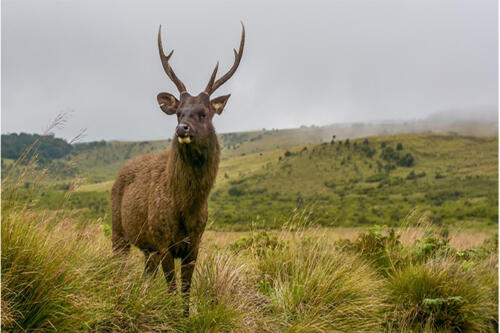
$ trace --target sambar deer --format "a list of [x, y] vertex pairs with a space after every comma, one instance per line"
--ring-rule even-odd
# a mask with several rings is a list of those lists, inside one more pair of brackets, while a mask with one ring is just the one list
[[181, 272], [182, 285], [181, 290], [186, 300], [185, 315], [189, 315], [189, 294], [191, 281], [202, 235], [207, 222], [207, 200], [215, 180], [219, 164], [220, 148], [212, 120], [216, 114], [221, 115], [230, 95], [211, 98], [212, 93], [232, 77], [239, 65], [243, 53], [245, 38], [245, 30], [242, 22], [242, 30], [239, 51], [234, 50], [235, 60], [229, 71], [217, 80], [218, 61], [204, 91], [195, 96], [190, 95], [169, 64], [173, 51], [166, 55], [163, 50], [161, 38], [161, 25], [158, 34], [158, 45], [161, 62], [166, 73], [176, 86], [179, 92], [179, 99], [169, 93], [163, 92], [156, 96], [161, 110], [168, 115], [176, 115], [178, 124], [170, 147], [161, 153], [140, 156], [126, 163], [119, 173], [112, 189], [111, 198], [112, 226], [112, 244], [115, 253], [128, 254], [131, 244], [137, 246], [145, 255], [145, 273], [154, 273], [160, 265], [171, 290], [175, 290], [174, 258], [182, 259]]

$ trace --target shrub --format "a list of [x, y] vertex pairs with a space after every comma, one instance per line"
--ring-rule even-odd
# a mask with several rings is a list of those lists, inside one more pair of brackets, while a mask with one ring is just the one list
[[399, 166], [410, 167], [414, 165], [414, 157], [409, 153], [408, 153], [404, 155], [397, 161], [397, 163]]
[[350, 252], [359, 254], [375, 266], [378, 271], [385, 275], [390, 271], [394, 270], [400, 263], [400, 258], [402, 247], [400, 240], [400, 236], [394, 229], [390, 229], [387, 231], [382, 227], [374, 227], [368, 231], [360, 234], [358, 236], [354, 241], [347, 240], [343, 240], [337, 243], [337, 246]]
[[411, 180], [424, 177], [427, 175], [425, 174], [427, 173], [423, 172], [416, 174], [413, 170], [407, 175], [406, 179]]
[[389, 281], [390, 296], [389, 301], [394, 310], [393, 317], [394, 322], [388, 322], [399, 331], [419, 331], [432, 332], [436, 331], [443, 332], [478, 332], [489, 331], [493, 329], [491, 323], [495, 315], [494, 311], [496, 307], [490, 295], [490, 291], [478, 279], [476, 270], [464, 271], [461, 264], [450, 258], [445, 257], [425, 263], [410, 265], [390, 276]]
[[434, 257], [439, 254], [445, 255], [452, 250], [449, 243], [449, 238], [432, 234], [430, 234], [423, 238], [416, 239], [416, 246], [413, 253], [416, 259], [419, 260], [425, 261], [432, 257]]
[[229, 195], [238, 197], [244, 195], [245, 193], [245, 192], [242, 188], [234, 186], [233, 186], [229, 188], [228, 193]]
[[334, 180], [329, 180], [331, 181], [325, 181], [324, 184], [326, 187], [334, 189], [336, 188], [336, 184]]
[[388, 162], [395, 161], [399, 160], [400, 156], [398, 152], [394, 151], [393, 147], [387, 146], [382, 150], [381, 155], [382, 159], [386, 160]]
[[365, 180], [367, 182], [376, 182], [381, 181], [387, 178], [387, 175], [383, 173], [379, 173], [368, 176]]
[[435, 174], [435, 179], [442, 179], [446, 177], [446, 176], [438, 172]]
[[278, 238], [277, 234], [270, 234], [264, 230], [260, 232], [253, 232], [247, 237], [242, 237], [237, 240], [230, 245], [230, 248], [236, 253], [244, 250], [248, 250], [255, 254], [259, 256], [263, 255], [267, 251], [272, 250], [282, 249], [286, 248], [286, 242]]

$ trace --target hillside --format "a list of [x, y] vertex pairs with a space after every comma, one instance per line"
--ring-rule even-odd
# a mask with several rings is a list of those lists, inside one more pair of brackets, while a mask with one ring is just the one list
[[282, 150], [236, 158], [222, 164], [218, 181], [211, 197], [212, 216], [217, 223], [230, 224], [240, 222], [244, 225], [257, 216], [265, 226], [280, 224], [280, 216], [289, 214], [296, 208], [310, 207], [315, 222], [330, 226], [386, 224], [396, 225], [402, 222], [412, 209], [429, 210], [431, 219], [437, 223], [496, 223], [498, 214], [497, 206], [498, 186], [498, 145], [496, 137], [486, 138], [420, 134], [377, 137], [339, 142], [294, 147], [288, 151]]
[[[280, 149], [288, 149], [299, 145], [316, 144], [324, 142], [330, 142], [334, 137], [338, 140], [352, 139], [371, 136], [418, 133], [429, 133], [453, 135], [478, 136], [498, 136], [498, 122], [486, 121], [436, 121], [431, 118], [426, 120], [398, 122], [366, 123], [351, 123], [337, 124], [320, 127], [314, 126], [289, 129], [277, 129], [232, 133], [223, 133], [218, 135], [222, 150], [222, 160]], [[71, 144], [50, 135], [42, 139], [37, 146], [38, 159], [42, 168], [48, 166], [50, 176], [43, 181], [51, 184], [55, 182], [64, 183], [76, 176], [83, 177], [83, 182], [88, 184], [101, 182], [114, 179], [118, 171], [126, 161], [136, 156], [159, 151], [168, 147], [171, 139], [161, 140], [131, 142], [121, 141], [99, 141]], [[24, 149], [40, 137], [38, 134], [17, 134], [2, 135], [2, 173], [8, 172], [13, 160], [22, 154]]]
[[[289, 141], [283, 144], [280, 137], [286, 131], [271, 132], [265, 135], [258, 132], [222, 136], [221, 143], [226, 146], [215, 186], [209, 200], [210, 229], [247, 230], [252, 225], [267, 228], [279, 227], [296, 209], [308, 211], [313, 222], [326, 226], [398, 225], [407, 220], [407, 215], [417, 210], [435, 223], [444, 225], [479, 226], [496, 224], [498, 214], [498, 137], [473, 137], [452, 135], [414, 134], [371, 137], [352, 140], [333, 140], [329, 142], [295, 145]], [[73, 179], [48, 177], [49, 181], [34, 190], [39, 199], [33, 201], [32, 207], [52, 209], [69, 209], [89, 218], [99, 218], [109, 224], [109, 193], [115, 175], [125, 160], [141, 153], [160, 150], [169, 144], [165, 140], [140, 143], [126, 143], [118, 142], [104, 143], [91, 149], [69, 157], [67, 162], [88, 170], [88, 178], [80, 179], [75, 192], [65, 201], [65, 192], [71, 188]], [[310, 129], [304, 129], [304, 135], [296, 140], [313, 140]], [[26, 194], [21, 199], [28, 198], [27, 191], [33, 191], [29, 182], [24, 184]], [[259, 153], [245, 153], [257, 148], [257, 143], [262, 145]], [[227, 148], [228, 141], [237, 148]], [[239, 156], [230, 157], [238, 151]]]
[[[130, 159], [139, 155], [157, 152], [169, 147], [171, 139], [153, 141], [129, 142], [122, 141], [79, 143], [73, 145], [73, 149], [62, 158], [53, 160], [49, 167], [50, 177], [45, 180], [49, 183], [63, 182], [77, 175], [84, 177], [84, 183], [96, 183], [113, 179], [123, 164]], [[228, 133], [218, 135], [222, 153], [222, 161], [238, 156], [283, 148], [289, 148], [299, 144], [306, 144], [319, 143], [325, 138], [329, 140], [335, 132], [333, 129], [324, 128], [305, 128], [285, 130], [265, 130], [250, 132]], [[10, 155], [2, 154], [2, 171], [7, 173], [13, 160]], [[15, 146], [22, 147], [21, 143], [16, 142]], [[31, 136], [36, 139], [36, 134]]]

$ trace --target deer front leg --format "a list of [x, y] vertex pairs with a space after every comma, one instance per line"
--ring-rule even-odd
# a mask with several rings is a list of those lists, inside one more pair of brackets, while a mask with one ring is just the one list
[[161, 262], [161, 255], [157, 252], [143, 251], [145, 256], [145, 260], [144, 277], [151, 276], [155, 277], [156, 273], [157, 269], [158, 269]]
[[194, 246], [196, 247], [191, 248], [187, 256], [182, 259], [181, 272], [181, 278], [182, 284], [181, 289], [184, 302], [184, 314], [187, 318], [189, 315], [189, 310], [190, 290], [192, 277], [194, 270], [198, 253], [198, 245]]
[[167, 283], [169, 287], [169, 292], [171, 293], [175, 292], [176, 288], [175, 275], [175, 265], [174, 258], [171, 253], [168, 252], [163, 255], [162, 260], [161, 262], [164, 275]]

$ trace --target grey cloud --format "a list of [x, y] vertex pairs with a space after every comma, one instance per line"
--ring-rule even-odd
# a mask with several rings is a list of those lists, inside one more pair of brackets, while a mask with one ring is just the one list
[[82, 128], [88, 128], [88, 140], [110, 139], [137, 140], [162, 139], [171, 136], [176, 120], [161, 113], [156, 102], [156, 93], [163, 91], [177, 92], [161, 69], [156, 46], [156, 34], [159, 23], [163, 25], [164, 47], [169, 50], [176, 49], [171, 64], [193, 94], [203, 89], [217, 60], [221, 62], [220, 73], [228, 69], [233, 60], [232, 48], [239, 46], [240, 20], [245, 23], [247, 34], [245, 52], [239, 70], [229, 82], [218, 90], [218, 95], [231, 92], [232, 96], [224, 113], [214, 121], [218, 132], [287, 127], [311, 124], [403, 118], [422, 118], [438, 110], [474, 108], [483, 105], [498, 105], [497, 2], [492, 0], [462, 0], [366, 1], [354, 0], [332, 1], [106, 1], [35, 1], [11, 0], [2, 2], [2, 132], [38, 132], [60, 111], [75, 110], [61, 135], [70, 138]]

